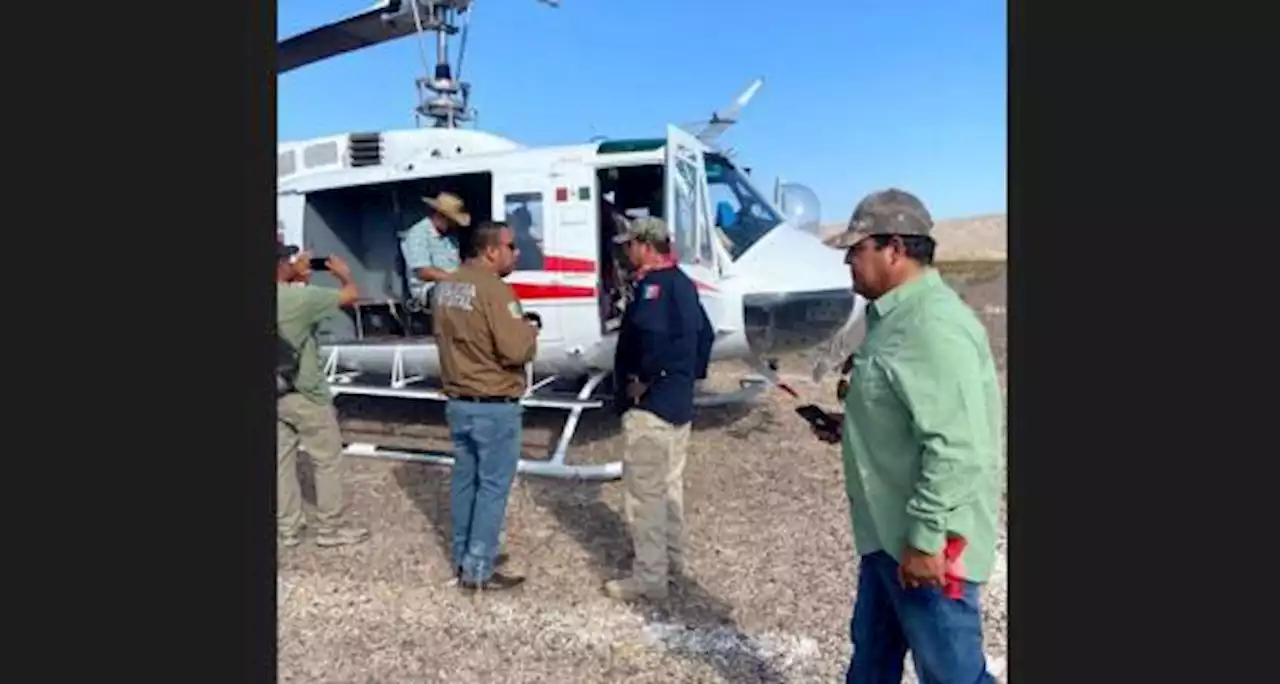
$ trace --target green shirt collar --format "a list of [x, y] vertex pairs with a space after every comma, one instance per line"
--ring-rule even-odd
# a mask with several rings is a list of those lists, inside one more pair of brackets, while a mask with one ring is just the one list
[[877, 319], [886, 316], [896, 308], [925, 292], [944, 283], [936, 268], [927, 268], [922, 274], [898, 286], [880, 297], [870, 304], [869, 309]]

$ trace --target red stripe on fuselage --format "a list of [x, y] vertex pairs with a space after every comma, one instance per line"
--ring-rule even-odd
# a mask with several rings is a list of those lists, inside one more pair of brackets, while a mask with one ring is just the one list
[[510, 283], [515, 295], [521, 300], [574, 299], [591, 298], [596, 298], [596, 289], [592, 287], [521, 283]]
[[[596, 297], [596, 289], [591, 287], [515, 283], [511, 284], [521, 299], [551, 299]], [[543, 273], [595, 274], [599, 265], [593, 260], [574, 257], [554, 256], [544, 256]], [[698, 291], [717, 292], [718, 288], [698, 280], [694, 280]]]
[[565, 273], [595, 273], [597, 270], [597, 264], [594, 260], [571, 257], [555, 256], [544, 256], [544, 266], [543, 270], [550, 272]]

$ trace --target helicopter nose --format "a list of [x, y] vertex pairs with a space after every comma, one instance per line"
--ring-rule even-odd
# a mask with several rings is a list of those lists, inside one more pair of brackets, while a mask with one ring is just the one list
[[743, 255], [738, 264], [745, 279], [749, 279], [743, 291], [743, 322], [747, 343], [753, 353], [766, 358], [807, 350], [825, 342], [861, 315], [866, 302], [853, 292], [850, 273], [841, 252], [823, 245], [815, 235], [784, 224], [773, 230]]
[[859, 299], [848, 289], [784, 293], [759, 293], [744, 296], [744, 330], [750, 350], [763, 358], [771, 358], [784, 354], [808, 350], [829, 340], [849, 323]]

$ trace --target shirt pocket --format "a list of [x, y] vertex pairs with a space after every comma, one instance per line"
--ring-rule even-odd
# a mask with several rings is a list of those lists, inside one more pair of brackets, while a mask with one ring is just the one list
[[865, 402], [879, 402], [893, 395], [886, 373], [876, 361], [875, 357], [855, 355], [852, 373], [850, 379], [850, 389]]

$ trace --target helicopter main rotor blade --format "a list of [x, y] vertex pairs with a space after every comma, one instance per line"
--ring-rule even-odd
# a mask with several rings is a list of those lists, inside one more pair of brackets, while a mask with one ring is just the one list
[[352, 16], [308, 31], [283, 40], [277, 45], [277, 74], [282, 73], [342, 54], [410, 35], [417, 30], [409, 3], [401, 0], [380, 0], [374, 7]]
[[[425, 2], [421, 0], [379, 0], [374, 6], [355, 15], [285, 39], [277, 44], [277, 74], [283, 73], [339, 55], [408, 36], [417, 31], [413, 3], [418, 2], [420, 16], [425, 28], [432, 19]], [[435, 0], [434, 4], [438, 9], [443, 6], [460, 13], [467, 12], [474, 0]], [[539, 0], [539, 3], [554, 8], [560, 8], [560, 0]]]
[[738, 116], [763, 84], [763, 78], [757, 78], [728, 106], [714, 113], [706, 124], [695, 136], [702, 142], [709, 145], [737, 122]]

